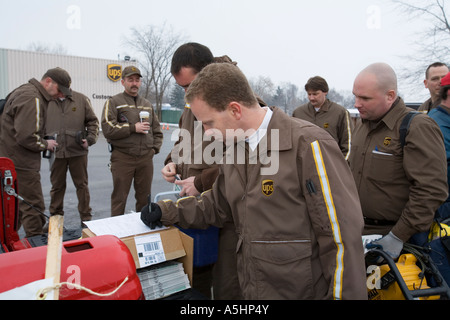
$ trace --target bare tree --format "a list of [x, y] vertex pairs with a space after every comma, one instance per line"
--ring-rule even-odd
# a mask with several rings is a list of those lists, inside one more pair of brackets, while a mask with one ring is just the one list
[[50, 45], [45, 43], [39, 42], [32, 42], [27, 46], [27, 50], [30, 51], [41, 53], [46, 53], [63, 55], [67, 55], [67, 50], [64, 46], [60, 44]]
[[175, 51], [181, 44], [184, 38], [181, 34], [175, 32], [171, 26], [167, 26], [165, 23], [161, 26], [155, 26], [151, 25], [146, 27], [136, 27], [131, 29], [132, 35], [124, 41], [125, 45], [135, 52], [138, 60], [140, 69], [143, 74], [143, 84], [142, 91], [144, 96], [155, 103], [157, 115], [161, 120], [161, 109], [165, 92], [169, 85], [172, 77], [170, 70], [172, 57]]
[[269, 77], [262, 76], [258, 76], [257, 80], [253, 78], [249, 79], [249, 83], [251, 87], [257, 96], [267, 103], [270, 104], [272, 103], [272, 99], [275, 89], [275, 87], [272, 81]]
[[424, 79], [425, 70], [428, 65], [437, 61], [447, 63], [450, 56], [450, 25], [449, 21], [450, 17], [449, 7], [450, 5], [450, 0], [410, 0], [406, 1], [396, 0], [392, 0], [397, 10], [408, 17], [412, 21], [424, 21], [423, 30], [416, 39], [414, 44], [418, 51], [406, 57], [410, 63], [414, 64], [414, 69], [409, 68], [401, 71], [400, 76], [405, 80], [412, 83], [417, 83]]
[[[282, 82], [278, 85], [274, 85], [270, 77], [264, 76], [259, 76], [256, 78], [250, 78], [249, 81], [251, 87], [257, 96], [263, 99], [266, 104], [276, 106], [284, 110], [286, 113], [291, 115], [295, 109], [309, 102], [306, 91], [304, 90], [300, 90], [298, 86], [290, 82]], [[348, 108], [352, 108], [354, 105], [354, 95], [349, 91], [339, 91], [335, 89], [331, 89], [328, 95], [329, 99], [342, 105]]]
[[286, 113], [291, 115], [296, 108], [303, 104], [307, 101], [305, 97], [301, 97], [302, 92], [300, 92], [298, 86], [292, 83], [288, 82], [283, 82], [281, 85], [285, 94], [285, 111]]

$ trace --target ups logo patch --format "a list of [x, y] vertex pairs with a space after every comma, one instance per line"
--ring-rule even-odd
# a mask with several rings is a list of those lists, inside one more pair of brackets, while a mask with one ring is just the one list
[[265, 196], [269, 197], [273, 194], [274, 190], [274, 181], [272, 180], [265, 180], [263, 181], [262, 182], [262, 192]]
[[121, 65], [113, 64], [109, 64], [107, 67], [107, 75], [110, 80], [114, 82], [116, 82], [120, 80], [122, 76], [122, 67]]
[[390, 137], [386, 137], [384, 140], [384, 146], [388, 147], [391, 143], [392, 142], [392, 138]]
[[329, 123], [324, 123], [323, 127], [325, 128], [323, 129], [328, 129], [329, 127]]

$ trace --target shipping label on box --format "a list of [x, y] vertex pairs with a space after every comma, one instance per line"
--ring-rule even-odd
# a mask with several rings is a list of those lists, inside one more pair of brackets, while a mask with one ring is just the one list
[[157, 234], [151, 234], [140, 236], [136, 236], [134, 239], [139, 262], [141, 268], [167, 261], [166, 260], [164, 250], [160, 234], [156, 233]]

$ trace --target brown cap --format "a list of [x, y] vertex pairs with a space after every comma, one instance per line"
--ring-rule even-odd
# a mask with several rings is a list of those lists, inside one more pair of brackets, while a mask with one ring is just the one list
[[122, 73], [122, 79], [126, 78], [127, 77], [132, 75], [136, 75], [136, 74], [142, 77], [140, 70], [137, 67], [133, 66], [129, 66], [125, 68]]
[[50, 77], [53, 81], [57, 83], [58, 85], [59, 90], [65, 95], [63, 96], [70, 96], [72, 93], [70, 88], [71, 84], [71, 78], [67, 71], [61, 68], [57, 67], [57, 68], [50, 69], [44, 74], [43, 78], [45, 78]]

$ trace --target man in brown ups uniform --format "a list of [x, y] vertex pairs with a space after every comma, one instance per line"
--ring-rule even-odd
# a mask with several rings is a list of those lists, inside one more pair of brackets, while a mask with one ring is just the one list
[[[165, 161], [165, 166], [162, 171], [163, 178], [168, 182], [177, 184], [181, 187], [180, 196], [198, 196], [203, 192], [210, 189], [216, 178], [218, 173], [218, 164], [205, 164], [203, 157], [196, 162], [194, 158], [194, 150], [200, 149], [202, 155], [205, 148], [213, 142], [202, 141], [201, 145], [195, 145], [194, 137], [195, 129], [195, 123], [197, 120], [190, 109], [189, 105], [185, 105], [185, 108], [179, 122], [179, 127], [190, 133], [190, 140], [191, 154], [181, 154], [183, 150], [179, 150], [183, 140], [181, 136], [177, 142], [176, 142], [172, 151], [167, 157]], [[171, 71], [177, 84], [186, 91], [190, 84], [198, 74], [206, 65], [216, 62], [210, 50], [206, 46], [196, 43], [186, 43], [178, 48], [172, 59]], [[177, 181], [174, 179], [177, 173], [182, 180]], [[199, 124], [200, 133], [203, 135], [201, 124]]]
[[397, 78], [395, 72], [389, 65], [382, 63], [375, 63], [364, 69], [355, 79], [353, 91], [356, 98], [355, 106], [358, 110], [362, 120], [354, 130], [351, 155], [349, 161], [360, 197], [365, 222], [364, 235], [375, 234], [385, 236], [371, 246], [378, 245], [395, 260], [400, 254], [404, 243], [417, 233], [429, 230], [437, 209], [447, 198], [447, 163], [442, 133], [436, 122], [426, 115], [420, 113], [411, 120], [404, 146], [401, 142], [400, 130], [404, 118], [413, 110], [406, 107], [404, 102], [397, 94]]
[[[203, 151], [215, 145], [219, 148], [224, 148], [222, 141], [203, 141], [196, 143], [195, 134], [203, 137], [204, 131], [200, 122], [196, 119], [188, 105], [186, 105], [179, 122], [180, 129], [189, 134], [189, 137], [182, 136], [177, 140], [171, 153], [167, 156], [162, 173], [165, 180], [181, 187], [180, 196], [198, 196], [205, 191], [211, 189], [219, 172], [219, 163], [206, 163]], [[234, 229], [232, 225], [228, 224], [219, 230], [219, 244], [211, 243], [209, 234], [214, 235], [214, 229], [209, 229], [208, 234], [204, 236], [204, 231], [192, 230], [195, 240], [207, 243], [212, 247], [218, 245], [218, 255], [216, 263], [209, 261], [200, 266], [194, 265], [193, 273], [194, 279], [194, 289], [210, 299], [212, 290], [215, 300], [236, 300], [241, 298], [240, 290], [237, 278], [235, 250], [237, 239]], [[209, 48], [199, 43], [186, 43], [179, 47], [174, 54], [171, 67], [171, 72], [179, 86], [186, 90], [197, 75], [204, 67], [212, 63], [233, 63], [229, 56], [214, 57]], [[200, 249], [196, 253], [200, 258], [203, 253]], [[197, 151], [203, 156], [196, 160]], [[186, 137], [190, 145], [186, 148]], [[180, 180], [175, 180], [175, 175], [179, 176]], [[214, 156], [223, 156], [221, 153]]]
[[317, 76], [309, 79], [305, 86], [305, 89], [308, 95], [309, 103], [301, 106], [294, 111], [293, 116], [313, 123], [327, 131], [337, 142], [345, 158], [347, 159], [350, 153], [351, 139], [353, 124], [350, 118], [350, 115], [346, 108], [329, 100], [327, 97], [329, 90], [329, 86], [324, 78]]
[[88, 173], [87, 169], [88, 159], [88, 147], [97, 142], [99, 125], [98, 120], [93, 110], [89, 99], [84, 95], [78, 92], [72, 90], [72, 94], [64, 98], [54, 100], [49, 103], [47, 116], [46, 135], [56, 138], [58, 145], [54, 153], [54, 159], [51, 160], [51, 173], [50, 178], [52, 185], [50, 193], [51, 197], [50, 210], [50, 214], [64, 214], [63, 207], [64, 198], [66, 187], [66, 180], [67, 170], [69, 170], [75, 187], [78, 200], [78, 210], [80, 215], [81, 221], [88, 221], [92, 219], [90, 203], [90, 195], [88, 185]]
[[1, 117], [0, 156], [12, 159], [17, 170], [19, 195], [23, 197], [33, 208], [23, 202], [19, 202], [20, 222], [23, 226], [27, 237], [43, 234], [45, 219], [37, 210], [44, 212], [45, 206], [40, 179], [41, 153], [46, 150], [53, 151], [57, 141], [44, 139], [46, 114], [49, 101], [58, 98], [70, 95], [71, 78], [67, 72], [59, 67], [47, 71], [40, 81], [33, 78], [27, 83], [13, 91], [9, 96]]
[[439, 96], [441, 86], [440, 85], [441, 79], [445, 77], [449, 70], [448, 66], [446, 64], [439, 62], [435, 62], [429, 66], [426, 70], [424, 84], [426, 89], [428, 89], [430, 93], [430, 98], [421, 105], [417, 110], [426, 113], [439, 106], [441, 100]]
[[203, 69], [187, 90], [186, 99], [197, 119], [203, 123], [206, 134], [223, 140], [228, 146], [223, 165], [219, 166], [219, 175], [211, 190], [203, 193], [200, 199], [193, 197], [182, 198], [175, 203], [171, 201], [160, 201], [142, 212], [141, 219], [148, 225], [160, 221], [165, 224], [178, 224], [183, 227], [205, 227], [209, 225], [221, 226], [231, 221], [239, 238], [236, 247], [238, 277], [244, 298], [254, 300], [279, 299], [367, 299], [365, 267], [361, 236], [363, 225], [362, 213], [352, 174], [335, 141], [327, 132], [308, 122], [288, 116], [278, 108], [260, 106], [246, 78], [238, 68], [231, 64], [211, 64]]
[[[150, 102], [138, 94], [142, 77], [139, 69], [133, 66], [124, 68], [122, 75], [122, 84], [125, 88], [124, 92], [114, 96], [105, 103], [102, 115], [102, 129], [105, 137], [111, 145], [112, 149], [111, 158], [111, 169], [113, 181], [113, 191], [111, 197], [111, 216], [123, 215], [129, 191], [133, 180], [134, 184], [136, 203], [136, 211], [139, 212], [148, 202], [148, 197], [151, 192], [151, 187], [153, 176], [153, 156], [158, 153], [162, 145], [163, 137], [159, 121]], [[145, 119], [140, 113], [146, 112]]]

